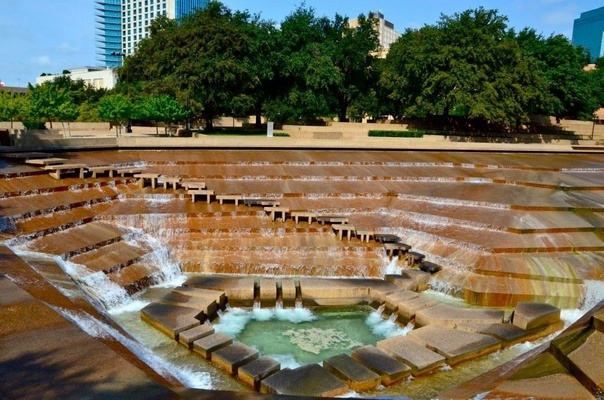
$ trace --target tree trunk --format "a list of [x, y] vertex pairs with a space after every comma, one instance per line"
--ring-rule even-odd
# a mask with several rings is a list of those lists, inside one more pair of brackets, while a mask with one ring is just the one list
[[347, 122], [347, 110], [349, 103], [343, 96], [338, 99], [339, 105], [338, 118], [340, 122]]
[[213, 131], [214, 127], [213, 126], [213, 110], [209, 107], [207, 106], [203, 108], [205, 109], [204, 110], [205, 130], [209, 131]]

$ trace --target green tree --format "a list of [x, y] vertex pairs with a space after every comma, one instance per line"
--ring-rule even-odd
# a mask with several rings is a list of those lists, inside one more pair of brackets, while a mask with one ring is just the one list
[[171, 22], [161, 19], [152, 25], [150, 38], [142, 41], [136, 53], [126, 59], [123, 67], [120, 72], [120, 77], [125, 84], [135, 85], [139, 82], [146, 81], [141, 87], [144, 93], [159, 93], [172, 94], [189, 108], [201, 112], [207, 129], [212, 130], [214, 117], [219, 113], [232, 108], [234, 98], [245, 93], [252, 81], [250, 62], [251, 40], [247, 27], [250, 18], [247, 13], [233, 12], [219, 2], [211, 1], [207, 7], [194, 13], [179, 21]]
[[99, 114], [102, 119], [113, 123], [116, 127], [116, 136], [121, 136], [121, 127], [133, 116], [133, 106], [131, 101], [127, 96], [120, 94], [111, 94], [100, 99], [99, 104]]
[[27, 103], [26, 97], [19, 95], [14, 94], [7, 91], [0, 91], [0, 121], [11, 121], [11, 130], [13, 127], [13, 122], [21, 118], [25, 115], [27, 108]]
[[274, 84], [281, 91], [266, 105], [266, 113], [270, 119], [277, 122], [296, 121], [308, 123], [313, 121], [319, 116], [329, 116], [335, 108], [335, 99], [329, 91], [341, 81], [341, 76], [333, 62], [334, 40], [337, 31], [328, 18], [317, 18], [313, 8], [306, 8], [302, 5], [284, 19], [281, 25], [277, 40], [277, 49], [275, 56], [278, 72], [275, 77]]
[[76, 107], [66, 89], [57, 87], [51, 82], [46, 82], [35, 86], [28, 84], [29, 93], [28, 97], [29, 109], [29, 113], [34, 117], [42, 118], [50, 123], [50, 128], [53, 128], [52, 122], [60, 120], [67, 115], [71, 115], [67, 110], [71, 110]]
[[137, 118], [151, 120], [155, 122], [156, 132], [156, 136], [158, 133], [158, 122], [165, 122], [165, 132], [167, 135], [169, 126], [173, 123], [184, 120], [188, 114], [188, 111], [175, 99], [167, 95], [154, 95], [152, 96], [146, 96], [141, 98], [138, 103], [138, 111]]
[[591, 119], [594, 111], [598, 108], [597, 94], [594, 90], [589, 74], [584, 68], [590, 61], [589, 54], [582, 48], [573, 46], [569, 39], [562, 35], [552, 35], [546, 38], [538, 34], [532, 29], [524, 29], [515, 37], [526, 57], [530, 59], [532, 69], [537, 76], [538, 95], [535, 102], [530, 107], [531, 112], [536, 114], [551, 115], [561, 118], [574, 118]]
[[439, 115], [447, 117], [451, 115], [514, 127], [528, 117], [526, 109], [534, 93], [529, 90], [534, 84], [535, 78], [517, 42], [509, 34], [506, 17], [499, 15], [497, 11], [480, 8], [449, 16], [442, 16], [437, 25], [424, 27], [418, 30], [407, 30], [401, 39], [391, 47], [387, 63], [387, 70], [382, 78], [382, 84], [390, 91], [390, 98], [401, 103], [401, 110], [405, 115], [424, 117], [430, 115]]

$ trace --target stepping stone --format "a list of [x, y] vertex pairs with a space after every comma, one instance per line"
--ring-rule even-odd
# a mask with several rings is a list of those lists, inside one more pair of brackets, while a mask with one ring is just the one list
[[179, 342], [188, 348], [192, 347], [193, 342], [197, 340], [215, 333], [214, 328], [208, 324], [204, 323], [188, 330], [179, 333]]
[[414, 299], [419, 297], [419, 294], [413, 291], [409, 290], [401, 290], [388, 294], [385, 298], [385, 302], [387, 307], [392, 310], [398, 308], [400, 303], [406, 301]]
[[418, 296], [418, 297], [408, 300], [400, 302], [398, 306], [399, 307], [398, 314], [409, 320], [415, 317], [417, 312], [418, 312], [429, 307], [433, 307], [439, 303], [435, 300], [424, 296]]
[[319, 365], [317, 364], [310, 364], [293, 370], [285, 369], [268, 377], [261, 382], [261, 393], [268, 394], [290, 395], [297, 396], [320, 397], [335, 397], [346, 393], [350, 390], [344, 383]]
[[434, 324], [451, 328], [455, 328], [457, 324], [464, 323], [478, 323], [495, 324], [503, 322], [504, 314], [504, 310], [498, 310], [458, 308], [450, 305], [441, 303], [431, 307], [418, 311], [415, 317], [415, 322], [418, 327]]
[[458, 324], [456, 328], [463, 331], [478, 333], [493, 336], [504, 343], [504, 347], [508, 347], [515, 344], [533, 339], [529, 331], [524, 330], [510, 323], [485, 324], [477, 323], [465, 323], [461, 324]]
[[237, 371], [239, 367], [252, 361], [258, 358], [258, 351], [240, 342], [236, 342], [215, 351], [211, 354], [212, 362], [220, 368], [233, 375], [237, 375]]
[[192, 308], [172, 305], [155, 302], [148, 305], [141, 310], [141, 319], [148, 323], [165, 334], [174, 339], [178, 339], [179, 333], [200, 325], [200, 321], [196, 317], [200, 314], [200, 310]]
[[416, 376], [427, 373], [444, 366], [446, 361], [444, 357], [432, 351], [412, 340], [404, 336], [396, 336], [377, 342], [377, 348], [383, 351], [387, 354], [393, 357], [411, 367], [411, 375]]
[[262, 380], [276, 373], [280, 370], [280, 363], [272, 358], [266, 356], [262, 356], [238, 368], [238, 379], [251, 386], [256, 390], [260, 390], [260, 384]]
[[432, 350], [443, 356], [447, 359], [448, 364], [453, 365], [469, 359], [476, 358], [497, 351], [501, 348], [501, 344], [498, 340], [491, 336], [433, 325], [429, 325], [414, 330], [408, 333], [407, 337]]
[[597, 331], [593, 331], [581, 346], [566, 356], [580, 372], [580, 374], [575, 374], [580, 381], [582, 376], [585, 376], [587, 382], [581, 382], [587, 387], [597, 388], [600, 393], [604, 393], [604, 333]]
[[378, 386], [381, 382], [381, 377], [363, 365], [354, 361], [351, 357], [346, 354], [342, 354], [327, 359], [323, 361], [323, 367], [338, 378], [345, 382], [350, 389], [356, 391], [365, 391], [370, 390]]
[[439, 265], [429, 261], [422, 261], [419, 268], [423, 271], [432, 274], [434, 274], [442, 270], [442, 266]]
[[425, 290], [429, 289], [429, 283], [431, 278], [430, 274], [424, 271], [417, 269], [406, 269], [401, 272], [401, 275], [405, 275], [409, 277], [414, 280], [417, 284], [416, 288], [411, 290], [419, 292], [425, 291]]
[[411, 368], [372, 345], [368, 345], [354, 350], [351, 354], [352, 359], [364, 365], [381, 377], [382, 384], [389, 385], [396, 383], [406, 377], [410, 374]]
[[522, 329], [529, 330], [540, 327], [542, 327], [556, 323], [560, 320], [560, 309], [554, 306], [544, 303], [518, 303], [514, 312], [512, 323]]
[[200, 320], [205, 322], [205, 319], [213, 319], [217, 316], [218, 306], [213, 296], [204, 298], [200, 297], [187, 296], [176, 292], [172, 292], [165, 295], [158, 301], [162, 303], [177, 306], [188, 307], [197, 309], [200, 314]]
[[171, 291], [174, 293], [178, 293], [192, 297], [211, 298], [213, 297], [220, 307], [222, 308], [226, 307], [227, 299], [224, 291], [218, 290], [211, 290], [193, 287], [180, 286]]
[[193, 350], [207, 359], [212, 359], [212, 353], [233, 343], [233, 339], [229, 336], [223, 333], [216, 333], [211, 335], [204, 337], [193, 342]]

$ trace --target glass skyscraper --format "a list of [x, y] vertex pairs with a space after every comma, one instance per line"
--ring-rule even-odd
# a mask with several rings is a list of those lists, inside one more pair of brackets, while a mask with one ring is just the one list
[[604, 7], [603, 7], [582, 13], [580, 17], [574, 21], [572, 40], [572, 43], [577, 46], [581, 46], [585, 48], [589, 51], [592, 61], [600, 57], [604, 56]]
[[121, 65], [123, 57], [133, 54], [139, 41], [149, 36], [148, 27], [157, 16], [164, 15], [172, 19], [179, 19], [195, 11], [208, 5], [209, 0], [96, 0], [98, 54], [102, 64], [107, 67], [117, 67]]

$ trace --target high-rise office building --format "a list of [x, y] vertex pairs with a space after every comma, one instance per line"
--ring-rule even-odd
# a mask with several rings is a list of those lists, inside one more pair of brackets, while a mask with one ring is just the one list
[[604, 7], [603, 7], [582, 13], [580, 17], [574, 21], [572, 40], [572, 43], [577, 46], [581, 46], [587, 49], [591, 56], [592, 61], [600, 57], [604, 56]]
[[[377, 25], [376, 30], [378, 34], [379, 44], [381, 49], [377, 55], [380, 57], [386, 57], [391, 45], [402, 35], [394, 29], [394, 24], [384, 19], [384, 14], [380, 12], [372, 12], [369, 16], [377, 20]], [[349, 26], [353, 28], [358, 27], [359, 23], [358, 19], [349, 19]]]
[[179, 19], [195, 11], [208, 5], [209, 0], [95, 0], [96, 4], [98, 55], [102, 64], [107, 67], [116, 67], [121, 65], [123, 57], [134, 53], [138, 43], [149, 35], [148, 30], [150, 24], [157, 16], [164, 15], [172, 19]]

